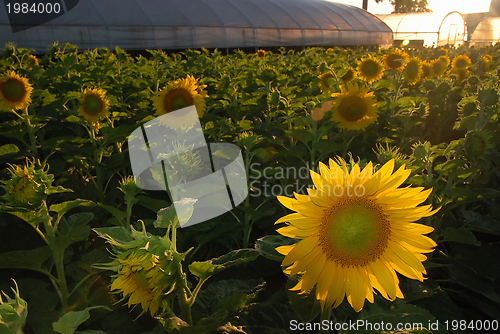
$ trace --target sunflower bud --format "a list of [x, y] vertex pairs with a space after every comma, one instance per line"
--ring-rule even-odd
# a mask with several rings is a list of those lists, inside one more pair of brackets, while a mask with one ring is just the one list
[[143, 192], [141, 188], [137, 185], [135, 180], [133, 176], [129, 176], [125, 178], [120, 182], [120, 187], [118, 187], [125, 195], [125, 199], [128, 203], [130, 200], [130, 202], [134, 201], [135, 197], [139, 194]]
[[480, 81], [478, 77], [474, 75], [468, 78], [468, 83], [473, 86], [478, 85]]
[[441, 94], [446, 94], [451, 88], [450, 84], [446, 81], [445, 81], [441, 83], [440, 83], [438, 87], [437, 88], [438, 92], [443, 93]]
[[423, 84], [424, 88], [427, 90], [432, 90], [436, 88], [436, 84], [435, 84], [434, 80], [426, 80]]
[[11, 298], [6, 294], [3, 291], [1, 292], [6, 298], [5, 302], [0, 293], [0, 333], [22, 333], [22, 330], [26, 322], [27, 314], [28, 313], [27, 302], [21, 298], [18, 287], [16, 282], [14, 281], [16, 288], [11, 290], [14, 292], [14, 298]]
[[9, 165], [8, 169], [11, 175], [10, 180], [4, 182], [3, 187], [6, 193], [1, 197], [11, 206], [29, 208], [36, 208], [40, 206], [44, 200], [46, 200], [48, 194], [48, 190], [52, 188], [51, 185], [53, 181], [53, 175], [48, 175], [47, 170], [41, 169], [36, 169], [34, 161], [24, 166], [14, 165]]

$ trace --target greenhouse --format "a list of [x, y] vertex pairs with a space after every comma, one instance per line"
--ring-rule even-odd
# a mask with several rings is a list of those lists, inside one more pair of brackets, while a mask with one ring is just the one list
[[42, 53], [55, 41], [77, 44], [82, 49], [101, 47], [113, 48], [117, 46], [127, 50], [205, 48], [269, 47], [285, 46], [382, 45], [392, 44], [392, 31], [377, 17], [359, 8], [326, 0], [189, 0], [182, 1], [168, 0], [154, 0], [147, 1], [132, 0], [114, 1], [80, 0], [77, 5], [66, 13], [44, 24], [14, 33], [9, 23], [9, 19], [5, 11], [0, 12], [0, 45], [14, 41], [18, 47], [29, 48]]
[[484, 46], [490, 46], [500, 41], [500, 17], [486, 17], [480, 22], [472, 34], [470, 44], [475, 45], [479, 47]]
[[455, 11], [448, 13], [433, 13], [435, 12], [423, 13], [387, 14], [377, 16], [389, 26], [394, 32], [394, 43], [399, 44], [407, 40], [411, 46], [437, 47], [447, 45], [460, 46], [467, 38], [467, 28], [461, 13]]

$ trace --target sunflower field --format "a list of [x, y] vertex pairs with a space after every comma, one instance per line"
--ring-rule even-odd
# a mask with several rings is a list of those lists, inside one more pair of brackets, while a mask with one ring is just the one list
[[[75, 45], [54, 43], [43, 56], [7, 44], [0, 55], [0, 333], [48, 334], [271, 333], [448, 333], [497, 332], [500, 319], [500, 66], [500, 45], [482, 48], [363, 49], [323, 48], [260, 50], [256, 53], [192, 50], [176, 53], [149, 50], [135, 57], [120, 49], [79, 50]], [[174, 201], [170, 191], [150, 190], [133, 174], [129, 140], [135, 129], [194, 105], [198, 123], [183, 121], [164, 125], [179, 135], [199, 125], [207, 143], [228, 143], [240, 147], [248, 194], [235, 208], [198, 224], [182, 227], [182, 223], [205, 213], [191, 197]], [[166, 176], [165, 168], [181, 183], [202, 170], [199, 153], [176, 136], [169, 139], [175, 159], [153, 178]]]

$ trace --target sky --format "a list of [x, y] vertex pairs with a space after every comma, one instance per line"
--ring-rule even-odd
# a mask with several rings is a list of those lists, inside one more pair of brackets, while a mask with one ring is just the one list
[[[463, 14], [479, 12], [488, 12], [491, 0], [427, 0], [428, 4], [428, 8], [435, 12], [446, 12], [457, 11]], [[378, 4], [373, 0], [368, 0], [368, 11], [374, 14], [390, 14], [393, 10], [393, 6], [391, 5], [389, 0], [384, 0], [382, 3]], [[334, 0], [332, 1], [353, 5], [362, 8], [363, 0]]]

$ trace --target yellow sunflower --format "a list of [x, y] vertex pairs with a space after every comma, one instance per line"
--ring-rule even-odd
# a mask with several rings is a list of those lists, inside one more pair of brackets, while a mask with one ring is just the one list
[[446, 61], [446, 59], [442, 57], [441, 57], [437, 59], [436, 59], [431, 62], [432, 71], [435, 76], [438, 77], [439, 77], [446, 73], [447, 68], [448, 64]]
[[330, 92], [332, 87], [330, 87], [329, 81], [333, 80], [331, 79], [335, 80], [335, 78], [331, 72], [327, 72], [317, 77], [321, 79], [320, 85], [320, 88], [323, 93], [327, 93]]
[[457, 55], [453, 60], [452, 64], [452, 68], [455, 70], [466, 69], [471, 65], [471, 61], [469, 57], [466, 55]]
[[492, 56], [490, 55], [486, 55], [481, 57], [480, 66], [481, 70], [484, 72], [488, 72], [490, 69], [490, 64], [492, 60]]
[[431, 63], [430, 62], [426, 60], [421, 62], [422, 68], [422, 78], [432, 78], [434, 75]]
[[358, 61], [358, 69], [357, 73], [358, 77], [368, 82], [368, 83], [372, 83], [379, 80], [383, 77], [384, 66], [380, 60], [370, 55], [364, 57]]
[[27, 107], [31, 102], [31, 93], [33, 89], [31, 85], [26, 78], [18, 76], [13, 70], [10, 74], [7, 73], [4, 77], [0, 79], [0, 109], [23, 109]]
[[440, 48], [437, 52], [437, 54], [439, 57], [444, 56], [448, 57], [448, 50], [443, 48]]
[[383, 56], [383, 60], [385, 64], [386, 68], [395, 70], [400, 71], [403, 69], [405, 64], [410, 60], [410, 56], [405, 52], [399, 49], [394, 49], [387, 54]]
[[207, 86], [203, 85], [198, 85], [197, 80], [192, 76], [188, 75], [185, 79], [178, 79], [173, 82], [168, 84], [164, 89], [156, 93], [156, 95], [152, 97], [154, 108], [158, 116], [164, 115], [173, 111], [194, 105], [199, 117], [202, 117], [204, 113], [205, 103], [204, 98], [208, 96], [206, 92], [202, 90]]
[[158, 283], [164, 275], [160, 267], [160, 263], [157, 256], [143, 250], [134, 250], [129, 253], [125, 259], [118, 259], [122, 266], [111, 286], [110, 290], [120, 290], [124, 298], [128, 298], [128, 307], [136, 304], [140, 304], [144, 312], [149, 311], [152, 317], [156, 314], [161, 304], [162, 299], [164, 296], [163, 291], [168, 288], [168, 285]]
[[347, 71], [340, 79], [343, 83], [348, 83], [355, 79], [356, 77], [356, 72], [350, 66]]
[[411, 59], [406, 66], [404, 72], [404, 76], [406, 80], [406, 81], [409, 85], [413, 85], [417, 83], [420, 79], [422, 72], [422, 66], [419, 58], [417, 57], [412, 57]]
[[39, 65], [38, 59], [33, 55], [29, 55], [28, 60], [29, 68], [32, 68], [34, 66]]
[[259, 49], [256, 54], [257, 54], [258, 59], [259, 58], [261, 58], [265, 57], [267, 52], [265, 50], [261, 50]]
[[329, 167], [324, 164], [319, 165], [320, 174], [310, 171], [315, 188], [307, 189], [308, 195], [295, 194], [295, 198], [279, 196], [278, 200], [286, 207], [296, 212], [280, 218], [276, 223], [289, 223], [277, 231], [284, 236], [303, 240], [295, 244], [276, 248], [278, 252], [286, 256], [282, 263], [285, 272], [291, 276], [305, 272], [296, 286], [291, 289], [306, 292], [316, 285], [316, 296], [324, 310], [330, 307], [338, 307], [345, 297], [357, 313], [363, 308], [365, 300], [374, 302], [374, 288], [386, 299], [391, 300], [404, 297], [399, 287], [399, 280], [396, 272], [409, 278], [423, 281], [426, 271], [421, 262], [427, 259], [422, 253], [431, 253], [436, 244], [433, 240], [423, 235], [433, 231], [432, 227], [415, 223], [419, 218], [431, 216], [438, 210], [432, 211], [431, 205], [417, 206], [426, 200], [433, 189], [415, 188], [397, 188], [410, 176], [410, 171], [402, 167], [393, 173], [395, 163], [393, 158], [375, 173], [371, 162], [362, 169], [355, 163], [349, 171], [347, 163], [339, 158], [336, 162], [330, 158]]
[[78, 110], [79, 114], [88, 120], [94, 123], [107, 114], [109, 103], [105, 96], [105, 93], [102, 89], [85, 89], [82, 95], [81, 100], [81, 106]]
[[362, 130], [372, 123], [376, 121], [378, 117], [378, 110], [376, 106], [377, 102], [372, 92], [368, 92], [368, 88], [361, 88], [356, 84], [348, 84], [347, 89], [341, 86], [341, 93], [336, 93], [332, 94], [332, 108], [334, 112], [331, 120], [340, 123], [338, 127], [350, 130]]

